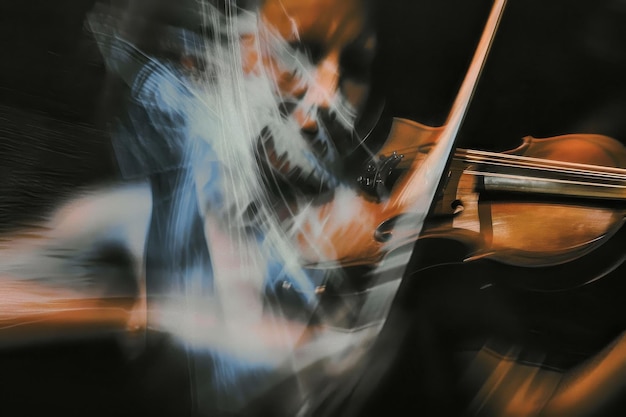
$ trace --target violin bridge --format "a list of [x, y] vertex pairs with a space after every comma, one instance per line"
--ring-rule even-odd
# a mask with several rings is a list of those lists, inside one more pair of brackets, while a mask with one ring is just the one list
[[460, 198], [458, 194], [459, 183], [462, 175], [462, 165], [459, 161], [453, 160], [451, 167], [446, 177], [442, 188], [436, 199], [431, 215], [438, 216], [454, 216], [464, 211], [464, 203]]

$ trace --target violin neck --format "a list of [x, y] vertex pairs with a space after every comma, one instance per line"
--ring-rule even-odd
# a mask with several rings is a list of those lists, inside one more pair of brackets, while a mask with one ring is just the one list
[[514, 155], [470, 150], [458, 149], [455, 153], [455, 160], [460, 160], [465, 164], [469, 164], [463, 173], [479, 176], [480, 191], [491, 193], [517, 193], [589, 199], [598, 199], [620, 201], [626, 201], [626, 170], [617, 168], [541, 159]]

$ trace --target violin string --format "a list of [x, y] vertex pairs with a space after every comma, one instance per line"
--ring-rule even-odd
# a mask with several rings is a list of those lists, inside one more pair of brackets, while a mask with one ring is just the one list
[[481, 161], [472, 161], [486, 167], [494, 167], [515, 168], [533, 172], [557, 174], [562, 174], [566, 176], [578, 178], [584, 178], [589, 180], [613, 182], [626, 182], [626, 175], [610, 173], [604, 172], [600, 170], [596, 171], [588, 170], [576, 170], [565, 168], [545, 166], [536, 166], [521, 164], [512, 164], [505, 162], [485, 162]]
[[569, 168], [574, 171], [579, 172], [591, 172], [595, 173], [599, 172], [616, 174], [618, 176], [624, 176], [626, 179], [626, 170], [621, 168], [608, 167], [590, 164], [562, 161], [515, 155], [484, 151], [468, 150], [463, 150], [459, 149], [456, 154], [464, 154], [468, 159], [472, 159], [480, 161], [484, 158], [488, 160], [503, 161], [511, 161], [529, 165], [533, 167], [537, 166], [551, 168], [556, 167], [565, 169]]
[[[538, 158], [496, 153], [492, 152], [458, 149], [455, 154], [455, 158], [470, 163], [478, 163], [484, 166], [494, 166], [510, 168], [528, 169], [539, 172], [547, 172], [563, 174], [579, 177], [587, 177], [591, 179], [622, 181], [626, 181], [626, 169], [571, 162], [551, 160]], [[397, 152], [405, 156], [411, 157], [414, 154], [422, 153], [426, 158], [427, 154], [415, 148], [405, 148], [412, 151], [405, 153]]]
[[[580, 181], [568, 179], [556, 178], [532, 177], [481, 171], [476, 170], [455, 168], [450, 171], [481, 177], [488, 177], [496, 179], [519, 180], [519, 190], [508, 190], [511, 191], [524, 191], [528, 193], [534, 193], [560, 195], [568, 195], [576, 197], [584, 197], [610, 199], [626, 199], [626, 182], [622, 185], [610, 184], [606, 184], [590, 181]], [[551, 189], [545, 188], [541, 189], [529, 190], [529, 187], [532, 188], [532, 183], [528, 183], [529, 179], [537, 185], [544, 185], [547, 183], [578, 187], [580, 188], [575, 192], [564, 189]], [[505, 188], [513, 184], [504, 184]], [[492, 186], [498, 187], [498, 184], [492, 184]], [[499, 191], [506, 191], [501, 187]]]

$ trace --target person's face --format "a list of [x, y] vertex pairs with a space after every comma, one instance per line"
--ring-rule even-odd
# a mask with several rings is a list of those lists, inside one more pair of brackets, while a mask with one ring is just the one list
[[[287, 43], [287, 51], [280, 54], [267, 53], [262, 55], [263, 66], [274, 81], [276, 90], [282, 101], [281, 108], [284, 117], [296, 123], [299, 129], [299, 138], [292, 139], [302, 141], [314, 158], [321, 162], [320, 166], [326, 173], [305, 173], [293, 166], [293, 161], [285, 170], [284, 161], [269, 160], [273, 170], [298, 187], [320, 190], [332, 185], [332, 181], [341, 177], [341, 158], [351, 151], [354, 146], [352, 130], [354, 121], [366, 102], [369, 89], [371, 62], [374, 54], [376, 41], [372, 29], [367, 26], [366, 6], [362, 0], [266, 0], [260, 11], [262, 22]], [[293, 60], [298, 64], [294, 70]]]

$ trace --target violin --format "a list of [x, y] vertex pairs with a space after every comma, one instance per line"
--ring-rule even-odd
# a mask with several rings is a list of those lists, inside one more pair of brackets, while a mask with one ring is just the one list
[[[518, 148], [502, 153], [475, 150], [457, 149], [422, 230], [393, 230], [401, 219], [415, 219], [420, 215], [409, 210], [410, 202], [399, 188], [406, 185], [406, 177], [421, 164], [435, 144], [441, 128], [432, 128], [406, 119], [395, 119], [387, 142], [380, 151], [377, 164], [370, 163], [366, 171], [370, 175], [360, 178], [362, 192], [351, 201], [334, 201], [320, 208], [319, 214], [324, 217], [337, 210], [335, 203], [358, 211], [360, 215], [342, 219], [343, 225], [339, 230], [319, 230], [318, 233], [331, 235], [332, 239], [324, 242], [329, 258], [335, 250], [335, 259], [345, 266], [379, 262], [386, 252], [424, 237], [446, 237], [472, 243], [475, 252], [471, 258], [486, 257], [517, 266], [545, 266], [569, 261], [588, 253], [617, 231], [623, 223], [626, 212], [626, 148], [619, 142], [607, 136], [591, 134], [573, 134], [541, 139], [526, 137]], [[320, 254], [307, 246], [311, 242], [307, 237], [300, 241], [307, 255]], [[312, 256], [308, 260], [320, 261]]]
[[571, 134], [543, 139], [526, 137], [520, 147], [505, 153], [494, 153], [459, 149], [455, 153], [444, 190], [437, 200], [422, 236], [435, 236], [440, 235], [457, 236], [464, 241], [472, 240], [474, 254], [466, 260], [484, 257], [515, 266], [548, 266], [569, 262], [591, 252], [616, 233], [623, 224], [626, 211], [626, 149], [621, 143], [607, 136], [587, 134]]

